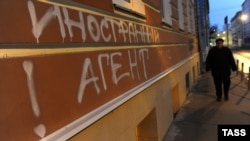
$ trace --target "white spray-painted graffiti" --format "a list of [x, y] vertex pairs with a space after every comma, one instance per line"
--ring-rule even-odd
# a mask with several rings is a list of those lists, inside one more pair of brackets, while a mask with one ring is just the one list
[[34, 4], [31, 0], [28, 0], [27, 4], [32, 24], [32, 28], [33, 34], [39, 44], [39, 37], [41, 37], [43, 32], [49, 23], [53, 20], [57, 19], [59, 24], [61, 37], [63, 42], [67, 36], [65, 25], [67, 29], [71, 40], [74, 36], [73, 27], [78, 28], [81, 32], [82, 42], [85, 42], [87, 37], [90, 37], [94, 42], [98, 42], [102, 40], [106, 42], [118, 42], [118, 38], [121, 37], [124, 43], [153, 43], [160, 42], [159, 34], [158, 30], [154, 28], [149, 26], [121, 20], [116, 19], [107, 17], [102, 17], [102, 19], [98, 21], [96, 17], [90, 14], [86, 15], [82, 12], [78, 10], [79, 21], [74, 20], [70, 18], [69, 10], [67, 8], [55, 6], [55, 5], [48, 8], [45, 14], [38, 20], [36, 12], [36, 8]]
[[[114, 60], [119, 59], [123, 59], [124, 54], [121, 52], [106, 53], [98, 54], [97, 58], [97, 62], [93, 63], [91, 59], [87, 57], [84, 59], [81, 77], [80, 79], [81, 79], [77, 96], [77, 100], [79, 104], [82, 103], [82, 100], [87, 86], [93, 84], [95, 88], [96, 89], [92, 91], [96, 91], [97, 95], [100, 94], [101, 90], [99, 85], [98, 84], [102, 83], [103, 88], [106, 92], [108, 88], [106, 80], [106, 76], [111, 76], [113, 84], [118, 85], [121, 80], [126, 77], [131, 77], [133, 81], [134, 79], [139, 80], [141, 79], [140, 75], [139, 66], [140, 65], [142, 69], [144, 78], [145, 80], [148, 78], [147, 73], [146, 65], [146, 61], [149, 60], [149, 53], [148, 49], [143, 48], [138, 50], [134, 49], [132, 50], [133, 54], [132, 55], [131, 50], [128, 50], [128, 60], [125, 61], [127, 61], [129, 65], [129, 69], [124, 72], [118, 74], [117, 72], [123, 70], [123, 65], [125, 65], [120, 62]], [[29, 90], [30, 97], [32, 108], [34, 113], [37, 118], [40, 116], [40, 111], [36, 96], [35, 85], [33, 78], [33, 71], [34, 67], [32, 62], [27, 60], [23, 62], [23, 68], [26, 73], [27, 77], [27, 81]], [[104, 73], [104, 69], [106, 68], [109, 67], [111, 75], [110, 74], [106, 74]], [[94, 71], [93, 66], [93, 64], [97, 64], [98, 68], [98, 69]], [[101, 76], [94, 75], [96, 71], [100, 72]], [[97, 82], [101, 80], [99, 79], [103, 80], [101, 82]], [[139, 56], [139, 60], [138, 62], [138, 58]]]
[[[81, 74], [79, 87], [77, 97], [77, 101], [80, 105], [82, 102], [88, 85], [94, 85], [95, 90], [97, 95], [101, 94], [102, 86], [105, 92], [109, 89], [108, 85], [112, 85], [117, 86], [125, 77], [129, 77], [133, 80], [141, 80], [143, 77], [146, 81], [148, 78], [146, 66], [148, 60], [149, 62], [149, 50], [145, 48], [141, 49], [131, 49], [126, 52], [117, 51], [117, 52], [97, 54], [97, 59], [93, 59], [86, 57], [83, 62], [82, 74]], [[34, 68], [34, 63], [30, 60], [24, 60], [23, 63], [23, 69], [26, 74], [29, 93], [32, 109], [34, 114], [36, 118], [40, 118], [40, 110], [36, 94], [35, 84], [33, 76]], [[34, 128], [34, 132], [41, 138], [45, 136], [46, 132], [46, 128], [44, 124], [40, 123], [39, 125]], [[118, 61], [123, 59], [125, 55], [128, 56], [127, 64], [130, 66], [126, 69], [124, 69], [125, 64]], [[107, 84], [106, 77], [112, 77], [113, 84]], [[99, 76], [94, 73], [94, 66], [95, 68], [95, 72], [98, 72]], [[103, 70], [110, 70], [108, 73]], [[96, 60], [97, 62], [92, 63]]]
[[[35, 86], [33, 76], [33, 71], [34, 67], [32, 62], [27, 60], [23, 62], [23, 68], [26, 74], [27, 78], [28, 87], [29, 91], [29, 94], [31, 102], [32, 109], [36, 118], [39, 118], [40, 114], [40, 110], [36, 95], [35, 88]], [[40, 137], [44, 137], [46, 133], [46, 128], [44, 124], [40, 124], [38, 125], [34, 128], [34, 132]]]
[[[140, 62], [139, 62], [137, 60], [137, 52], [134, 48], [134, 62], [132, 62], [132, 57], [129, 49], [128, 51], [130, 71], [131, 72], [125, 72], [119, 75], [118, 76], [117, 71], [122, 69], [122, 64], [118, 62], [115, 61], [115, 57], [123, 58], [121, 57], [123, 56], [121, 52], [116, 52], [109, 54], [99, 54], [98, 57], [98, 62], [99, 70], [101, 75], [102, 83], [104, 90], [107, 90], [107, 85], [105, 77], [104, 70], [105, 66], [108, 66], [111, 68], [112, 78], [113, 83], [116, 85], [125, 77], [133, 76], [130, 78], [135, 79], [135, 75], [133, 69], [134, 67], [136, 70], [137, 77], [140, 81], [140, 77], [138, 64], [141, 63], [142, 67], [143, 65], [143, 70], [144, 78], [147, 79], [146, 66], [146, 60], [150, 60], [149, 59], [148, 49], [141, 49], [138, 51], [139, 57]], [[85, 58], [83, 65], [82, 73], [81, 78], [78, 94], [78, 103], [81, 103], [83, 98], [86, 87], [88, 85], [92, 83], [96, 89], [96, 93], [99, 94], [100, 92], [100, 87], [97, 82], [100, 78], [94, 74], [92, 63], [90, 58]], [[103, 63], [103, 59], [105, 61], [106, 59], [106, 65]], [[89, 73], [91, 76], [87, 77]]]

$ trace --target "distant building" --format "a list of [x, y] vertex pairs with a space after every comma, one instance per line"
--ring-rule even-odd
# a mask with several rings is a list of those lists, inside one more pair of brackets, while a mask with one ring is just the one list
[[249, 17], [247, 18], [243, 21], [242, 22], [242, 29], [243, 33], [242, 31], [243, 40], [243, 44], [247, 46], [249, 46], [250, 44], [250, 18], [249, 20], [250, 14], [250, 0], [245, 0], [242, 5], [242, 14], [245, 14]]
[[[224, 46], [226, 46], [230, 48], [233, 47], [232, 34], [231, 28], [230, 30], [229, 28], [228, 33], [228, 35], [226, 30], [225, 30], [221, 32], [218, 32], [216, 36], [216, 38], [222, 38], [224, 41]], [[215, 40], [214, 43], [215, 45]]]
[[242, 23], [241, 19], [242, 11], [238, 11], [231, 20], [231, 24], [232, 40], [232, 46], [241, 46], [242, 42]]

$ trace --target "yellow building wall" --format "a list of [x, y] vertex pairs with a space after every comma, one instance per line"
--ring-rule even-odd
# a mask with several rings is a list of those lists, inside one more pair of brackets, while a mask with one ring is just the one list
[[[187, 96], [188, 92], [185, 88], [185, 74], [188, 72], [192, 72], [192, 67], [198, 68], [197, 64], [199, 63], [199, 55], [196, 55], [184, 64], [177, 68], [155, 83], [151, 86], [147, 88], [134, 97], [111, 112], [82, 131], [78, 134], [74, 136], [69, 140], [74, 141], [79, 141], [83, 140], [92, 141], [136, 141], [149, 140], [151, 139], [161, 141], [166, 133], [173, 120], [173, 105], [178, 103], [177, 108], [179, 110], [184, 101]], [[138, 127], [143, 120], [147, 118], [148, 114], [151, 120], [147, 120], [148, 122], [144, 123], [144, 134], [138, 137]], [[176, 85], [179, 93], [174, 93], [180, 99], [174, 99], [178, 101], [172, 101], [173, 94], [173, 89]], [[195, 69], [197, 73], [194, 74], [197, 79], [199, 70]], [[155, 137], [155, 132], [158, 134]], [[190, 79], [190, 84], [192, 81], [194, 81]], [[154, 135], [152, 136], [146, 136], [148, 135]]]

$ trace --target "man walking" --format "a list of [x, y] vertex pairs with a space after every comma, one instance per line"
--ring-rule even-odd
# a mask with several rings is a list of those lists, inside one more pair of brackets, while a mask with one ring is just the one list
[[223, 86], [224, 94], [224, 100], [228, 101], [227, 100], [229, 99], [228, 95], [231, 81], [230, 78], [231, 70], [234, 71], [238, 70], [237, 69], [233, 55], [230, 49], [226, 47], [223, 46], [223, 44], [224, 40], [220, 38], [218, 39], [216, 39], [216, 46], [211, 48], [209, 51], [206, 61], [206, 71], [208, 72], [211, 70], [216, 90], [217, 101], [221, 101], [222, 95], [222, 88]]

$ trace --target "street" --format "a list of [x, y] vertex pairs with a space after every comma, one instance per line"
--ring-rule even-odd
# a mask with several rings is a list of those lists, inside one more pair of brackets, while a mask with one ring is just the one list
[[236, 50], [238, 51], [233, 51], [233, 54], [235, 58], [235, 60], [238, 60], [238, 70], [241, 71], [242, 69], [242, 63], [243, 65], [243, 72], [245, 73], [249, 73], [250, 61], [250, 50]]

